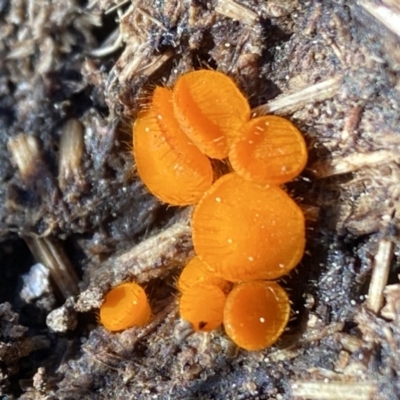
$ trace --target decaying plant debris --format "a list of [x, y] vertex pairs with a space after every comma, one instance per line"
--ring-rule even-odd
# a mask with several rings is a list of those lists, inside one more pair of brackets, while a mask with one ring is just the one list
[[[400, 143], [400, 8], [395, 0], [303, 1], [216, 0], [211, 2], [94, 0], [88, 1], [0, 1], [0, 394], [6, 399], [123, 399], [396, 399], [400, 397], [400, 304], [398, 220], [400, 172], [398, 147]], [[308, 215], [308, 250], [299, 268], [281, 282], [291, 293], [294, 315], [286, 333], [277, 345], [263, 352], [237, 351], [221, 331], [208, 335], [194, 334], [177, 316], [175, 278], [192, 252], [189, 221], [190, 211], [164, 207], [148, 194], [135, 173], [130, 147], [132, 121], [156, 84], [172, 85], [181, 73], [200, 67], [218, 69], [233, 77], [249, 99], [255, 114], [274, 113], [291, 118], [304, 134], [310, 149], [310, 161], [302, 177], [287, 187]], [[112, 335], [96, 323], [96, 310], [109, 287], [130, 278], [145, 284], [155, 314], [149, 326]]]

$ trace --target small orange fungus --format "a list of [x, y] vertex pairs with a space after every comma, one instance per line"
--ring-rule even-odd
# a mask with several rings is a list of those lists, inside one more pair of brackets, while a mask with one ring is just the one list
[[192, 258], [182, 271], [178, 283], [178, 288], [181, 293], [183, 293], [192, 287], [202, 284], [208, 284], [212, 285], [217, 286], [224, 291], [228, 289], [228, 282], [214, 275], [211, 271], [208, 265], [201, 261], [197, 255], [196, 257]]
[[250, 117], [250, 109], [249, 104], [232, 79], [220, 72], [208, 70], [198, 70], [182, 75], [177, 81], [173, 91], [173, 103], [175, 115], [180, 127], [202, 152], [211, 158], [220, 159], [227, 157], [230, 143], [236, 138], [240, 128]]
[[226, 301], [223, 320], [225, 330], [228, 336], [240, 347], [247, 350], [261, 350], [270, 346], [278, 339], [286, 327], [290, 314], [290, 306], [289, 299], [284, 289], [274, 282], [262, 281], [250, 281], [241, 283], [235, 286], [229, 294]]
[[181, 318], [186, 321], [190, 322], [195, 331], [210, 331], [215, 329], [221, 325], [223, 316], [223, 312], [226, 299], [224, 292], [217, 286], [206, 284], [203, 284], [194, 286], [184, 291], [180, 300], [179, 309]]
[[296, 127], [288, 120], [277, 116], [268, 115], [252, 119], [242, 126], [240, 137], [232, 146], [229, 154], [229, 158], [232, 166], [235, 171], [244, 178], [260, 184], [283, 184], [295, 178], [302, 171], [306, 164], [307, 160], [307, 149], [303, 137]]
[[100, 309], [100, 321], [109, 331], [117, 331], [127, 329], [133, 326], [142, 326], [149, 322], [151, 314], [150, 306], [144, 289], [136, 283], [124, 283], [115, 287], [108, 292]]
[[[149, 111], [139, 115], [134, 125], [134, 155], [138, 172], [142, 180], [152, 194], [168, 204], [182, 206], [196, 203], [207, 189], [212, 185], [213, 173], [210, 160], [200, 152], [177, 126], [173, 116], [170, 93], [169, 89], [157, 88], [155, 94], [163, 99], [162, 105], [155, 111], [152, 105]], [[158, 122], [164, 120], [163, 125]]]
[[242, 178], [235, 173], [230, 173], [217, 180], [214, 184], [204, 195], [195, 208], [192, 218], [192, 235], [195, 250], [199, 257], [210, 266], [216, 275], [226, 280], [234, 282], [263, 279], [275, 279], [287, 273], [296, 266], [302, 257], [305, 245], [305, 221], [302, 211], [286, 192], [277, 186], [273, 185], [263, 187]]

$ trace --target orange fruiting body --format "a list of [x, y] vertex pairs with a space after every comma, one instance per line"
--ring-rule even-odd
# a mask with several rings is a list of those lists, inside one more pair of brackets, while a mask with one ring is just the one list
[[235, 286], [229, 294], [226, 301], [223, 320], [225, 330], [228, 336], [240, 347], [247, 350], [261, 350], [275, 343], [284, 330], [289, 319], [290, 311], [290, 305], [288, 297], [284, 289], [274, 282], [262, 281], [250, 281], [241, 283]]
[[235, 171], [244, 178], [260, 184], [283, 184], [295, 178], [302, 171], [306, 164], [307, 160], [307, 149], [303, 137], [296, 127], [288, 120], [277, 116], [268, 115], [252, 119], [242, 126], [240, 137], [231, 147], [229, 155], [229, 159], [232, 166]]
[[285, 191], [274, 185], [263, 187], [243, 179], [235, 173], [231, 173], [220, 178], [214, 184], [204, 195], [194, 210], [191, 223], [194, 248], [199, 257], [211, 267], [216, 275], [226, 280], [234, 282], [263, 279], [275, 279], [287, 273], [296, 266], [302, 257], [305, 245], [305, 224], [303, 212]]
[[173, 150], [179, 152], [180, 158], [191, 165], [195, 166], [201, 171], [209, 171], [211, 167], [210, 161], [197, 147], [182, 130], [174, 115], [172, 100], [172, 90], [159, 86], [154, 89], [152, 100], [151, 109], [163, 133], [163, 137]]
[[240, 128], [250, 117], [250, 109], [249, 104], [232, 79], [220, 72], [208, 70], [199, 70], [182, 75], [177, 81], [173, 89], [173, 105], [176, 118], [181, 128], [202, 152], [211, 158], [220, 159], [227, 157], [230, 143], [236, 138]]
[[[183, 206], [197, 203], [191, 219], [193, 244], [197, 255], [184, 268], [177, 284], [181, 295], [179, 307], [181, 318], [189, 322], [195, 331], [212, 331], [223, 323], [227, 334], [241, 348], [249, 350], [261, 350], [275, 343], [284, 330], [289, 319], [290, 306], [287, 294], [278, 284], [267, 280], [276, 279], [291, 271], [302, 258], [305, 246], [305, 220], [301, 210], [285, 191], [278, 186], [291, 180], [301, 173], [307, 162], [307, 148], [302, 135], [288, 120], [275, 116], [266, 116], [250, 119], [250, 106], [232, 79], [217, 71], [201, 70], [188, 73], [180, 77], [172, 90], [160, 87], [155, 88], [149, 109], [139, 115], [134, 125], [134, 154], [139, 175], [150, 192], [166, 203]], [[150, 318], [151, 310], [144, 290], [136, 284], [126, 283], [116, 287], [108, 293], [100, 310], [100, 319], [104, 326], [112, 332], [147, 323]], [[230, 164], [235, 172], [223, 176], [213, 184], [213, 171], [209, 158], [222, 159], [229, 155]], [[226, 297], [232, 286], [229, 282], [238, 283]]]
[[218, 277], [213, 274], [208, 265], [203, 262], [197, 255], [196, 257], [192, 258], [182, 271], [179, 278], [178, 283], [178, 290], [182, 293], [195, 286], [203, 284], [207, 284], [217, 286], [224, 291], [227, 290], [228, 286], [229, 286], [227, 281]]
[[194, 286], [184, 291], [180, 300], [179, 309], [181, 318], [191, 323], [194, 330], [197, 331], [210, 331], [219, 327], [222, 323], [223, 313], [226, 297], [223, 291], [217, 286], [206, 284], [199, 284], [201, 285]]
[[[161, 119], [173, 118], [171, 103], [167, 101], [157, 115], [151, 106], [149, 111], [138, 116], [133, 129], [134, 155], [138, 172], [142, 180], [151, 193], [163, 201], [172, 205], [178, 205], [182, 206], [196, 203], [207, 189], [212, 185], [213, 173], [209, 159], [201, 153], [179, 129], [170, 132], [166, 135], [163, 127], [167, 129], [175, 125], [173, 119], [161, 125], [157, 122]], [[167, 107], [171, 108], [171, 115], [167, 114]]]
[[144, 289], [136, 283], [124, 283], [115, 287], [108, 292], [100, 309], [100, 321], [109, 331], [117, 331], [127, 329], [134, 326], [142, 326], [148, 323], [151, 315], [151, 309]]

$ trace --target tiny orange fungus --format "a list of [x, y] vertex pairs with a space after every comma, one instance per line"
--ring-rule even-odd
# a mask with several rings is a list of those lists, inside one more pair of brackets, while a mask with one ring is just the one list
[[302, 257], [305, 245], [305, 221], [302, 211], [286, 192], [277, 186], [273, 185], [263, 187], [243, 179], [235, 173], [230, 173], [218, 179], [204, 195], [194, 210], [191, 223], [194, 248], [199, 257], [210, 266], [216, 275], [226, 280], [234, 282], [263, 279], [275, 279], [287, 273], [296, 266]]
[[179, 309], [181, 318], [186, 321], [190, 322], [195, 331], [210, 331], [219, 327], [222, 323], [223, 313], [226, 297], [223, 291], [217, 286], [206, 284], [199, 284], [201, 285], [194, 286], [184, 291], [180, 299]]
[[134, 326], [142, 326], [148, 323], [151, 315], [151, 309], [144, 289], [136, 283], [124, 283], [115, 287], [108, 292], [103, 303], [100, 308], [100, 322], [110, 331], [117, 331], [127, 329]]
[[284, 289], [274, 282], [264, 281], [250, 281], [238, 284], [232, 290], [227, 297], [224, 312], [223, 321], [225, 330], [228, 336], [241, 348], [252, 351], [265, 349], [273, 344], [280, 337], [288, 322], [290, 314], [290, 306], [289, 299]]
[[234, 170], [244, 178], [260, 184], [283, 184], [293, 179], [298, 176], [305, 166], [307, 161], [307, 148], [303, 137], [296, 127], [288, 120], [277, 116], [268, 115], [252, 119], [242, 126], [240, 137], [232, 146], [230, 150], [229, 157], [230, 162]]
[[250, 117], [250, 109], [249, 104], [232, 79], [220, 72], [208, 70], [198, 70], [182, 75], [177, 81], [173, 89], [173, 105], [176, 118], [181, 128], [202, 152], [211, 158], [220, 159], [227, 157], [230, 143], [236, 138], [240, 128]]
[[207, 284], [217, 286], [224, 291], [227, 290], [228, 286], [229, 286], [227, 281], [218, 277], [214, 275], [209, 266], [202, 261], [198, 256], [193, 257], [182, 271], [179, 278], [178, 284], [178, 288], [181, 293], [183, 293], [192, 287], [202, 284]]
[[[151, 105], [150, 110], [138, 116], [133, 127], [134, 155], [138, 172], [142, 180], [152, 194], [168, 204], [182, 206], [196, 203], [207, 189], [212, 185], [213, 173], [209, 159], [200, 152], [183, 133], [180, 129], [175, 129], [171, 104], [168, 99], [169, 95], [168, 89], [159, 88], [156, 92], [157, 96], [161, 92], [160, 97], [165, 98], [165, 101], [157, 113]], [[162, 125], [159, 120], [166, 120]], [[170, 114], [167, 109], [171, 107]], [[165, 132], [170, 129], [167, 135]]]

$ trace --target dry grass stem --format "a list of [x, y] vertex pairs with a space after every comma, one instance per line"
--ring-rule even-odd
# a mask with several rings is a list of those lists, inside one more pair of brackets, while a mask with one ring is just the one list
[[391, 261], [393, 256], [393, 242], [388, 240], [381, 240], [379, 243], [378, 250], [374, 258], [373, 268], [371, 280], [368, 293], [368, 297], [366, 305], [372, 312], [378, 313], [383, 305], [384, 290], [386, 286], [390, 270]]
[[363, 8], [371, 15], [387, 28], [398, 36], [400, 36], [400, 4], [395, 0], [385, 0], [380, 2], [368, 0], [364, 0], [359, 2], [362, 8]]
[[263, 105], [257, 107], [252, 110], [253, 116], [259, 116], [274, 113], [278, 114], [283, 113], [285, 114], [294, 112], [299, 109], [310, 103], [319, 102], [333, 97], [339, 88], [342, 80], [342, 76], [336, 76], [310, 86], [292, 94], [283, 94]]
[[24, 134], [20, 134], [13, 138], [8, 141], [8, 148], [17, 167], [20, 172], [22, 177], [26, 179], [30, 175], [34, 172], [34, 166], [37, 165], [37, 161], [41, 159], [41, 154], [38, 141], [36, 137], [29, 135]]
[[362, 153], [356, 153], [343, 157], [330, 160], [325, 162], [317, 163], [310, 167], [314, 174], [318, 178], [324, 178], [332, 176], [354, 172], [362, 168], [369, 167], [380, 166], [400, 159], [400, 155], [397, 151], [387, 150], [378, 151], [364, 154]]
[[343, 330], [344, 324], [343, 322], [337, 322], [322, 328], [320, 327], [316, 328], [318, 329], [309, 330], [304, 334], [301, 340], [304, 342], [310, 342], [317, 341], [323, 339], [323, 338], [334, 334]]
[[60, 290], [64, 298], [75, 295], [79, 292], [78, 285], [79, 280], [73, 268], [59, 243], [56, 242], [49, 238], [36, 238], [24, 236], [24, 239], [30, 249], [36, 260], [48, 268], [53, 279]]
[[101, 47], [90, 52], [90, 55], [94, 57], [99, 57], [97, 58], [105, 57], [110, 55], [116, 51], [122, 46], [123, 42], [123, 38], [120, 32], [119, 28], [115, 30], [112, 33], [102, 45]]
[[396, 283], [398, 284], [387, 285], [385, 288], [383, 293], [385, 297], [385, 303], [384, 307], [380, 311], [380, 315], [385, 318], [389, 320], [396, 320], [398, 317], [400, 305], [400, 284]]
[[257, 14], [249, 9], [231, 0], [219, 0], [217, 5], [215, 9], [218, 13], [234, 20], [240, 21], [241, 23], [246, 25], [250, 25], [250, 26], [254, 24], [258, 18]]
[[67, 121], [62, 130], [60, 142], [59, 157], [59, 173], [58, 177], [59, 185], [61, 190], [65, 189], [69, 181], [73, 182], [80, 179], [80, 167], [84, 149], [83, 126], [77, 119], [71, 119]]
[[346, 383], [336, 382], [307, 382], [297, 381], [291, 384], [292, 393], [295, 399], [299, 398], [303, 399], [332, 400], [371, 400], [375, 398], [376, 388], [376, 384], [369, 382], [350, 382]]
[[180, 221], [156, 235], [145, 240], [125, 253], [110, 260], [110, 265], [121, 268], [129, 268], [129, 272], [134, 276], [138, 277], [138, 281], [148, 280], [148, 277], [144, 277], [144, 274], [149, 274], [153, 277], [157, 276], [154, 266], [158, 264], [160, 256], [164, 256], [170, 254], [175, 248], [180, 239], [191, 235], [190, 225], [185, 221]]
[[130, 0], [125, 0], [111, 7], [105, 11], [105, 13], [106, 15], [111, 13], [127, 4], [131, 3], [130, 2]]

